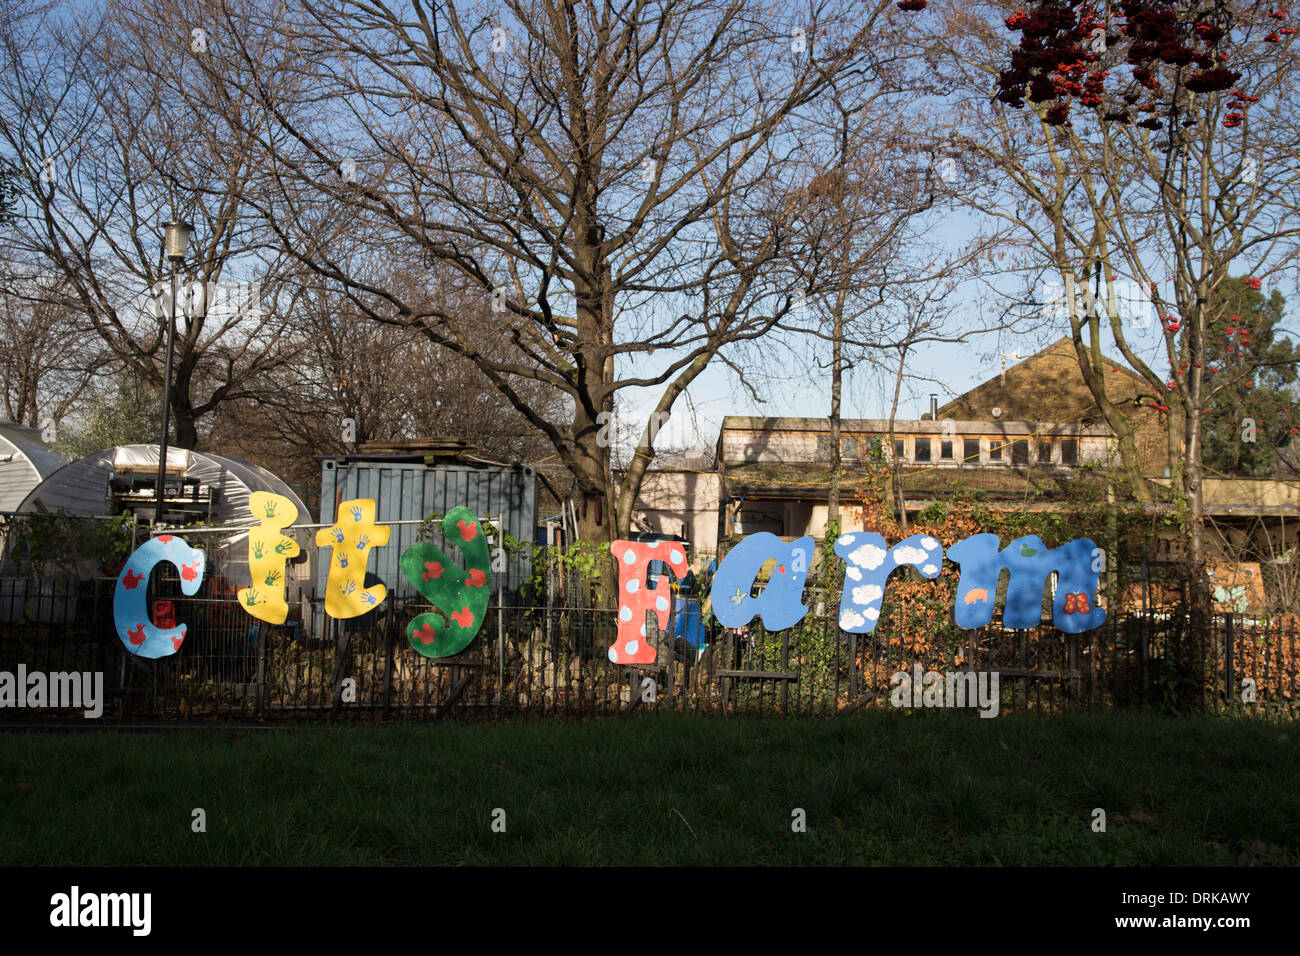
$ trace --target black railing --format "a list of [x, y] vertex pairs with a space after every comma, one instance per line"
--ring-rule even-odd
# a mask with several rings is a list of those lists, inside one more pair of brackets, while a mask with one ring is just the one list
[[[150, 599], [172, 601], [176, 618], [188, 627], [181, 652], [158, 661], [143, 660], [125, 651], [112, 623], [113, 579], [0, 578], [0, 672], [102, 672], [105, 695], [103, 720], [132, 721], [221, 718], [416, 719], [524, 714], [571, 716], [653, 710], [729, 713], [831, 714], [866, 706], [891, 707], [899, 672], [998, 671], [1001, 712], [1053, 713], [1079, 709], [1146, 709], [1287, 717], [1300, 715], [1300, 630], [1220, 615], [1197, 634], [1178, 610], [1122, 617], [1086, 634], [1069, 636], [1048, 625], [1022, 631], [990, 626], [910, 647], [893, 642], [885, 625], [870, 635], [844, 634], [829, 616], [810, 615], [792, 629], [768, 634], [756, 622], [741, 630], [726, 630], [685, 613], [679, 600], [669, 631], [648, 631], [659, 652], [653, 666], [614, 665], [607, 656], [618, 626], [613, 610], [576, 607], [491, 606], [475, 641], [456, 657], [430, 661], [407, 646], [406, 624], [428, 606], [387, 602], [366, 619], [329, 619], [317, 599], [293, 600], [290, 620], [275, 626], [251, 618], [231, 596], [185, 596], [163, 575]], [[0, 721], [79, 717], [75, 711], [8, 706], [0, 707]]]

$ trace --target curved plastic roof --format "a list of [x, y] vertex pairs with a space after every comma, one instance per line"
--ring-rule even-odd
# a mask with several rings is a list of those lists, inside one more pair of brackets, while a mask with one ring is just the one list
[[[60, 467], [30, 492], [16, 510], [22, 512], [57, 512], [60, 508], [70, 515], [95, 515], [110, 513], [109, 480], [114, 475], [114, 460], [128, 460], [143, 465], [151, 461], [155, 474], [159, 457], [158, 445], [119, 446], [102, 450]], [[262, 467], [239, 459], [191, 450], [184, 476], [214, 490], [214, 516], [225, 525], [257, 524], [248, 507], [249, 496], [257, 490], [286, 496], [299, 509], [300, 520], [308, 520], [308, 509], [282, 480]], [[177, 462], [169, 450], [169, 465]]]
[[11, 511], [16, 509], [31, 490], [66, 463], [67, 459], [45, 446], [37, 429], [11, 422], [0, 422], [0, 511]]

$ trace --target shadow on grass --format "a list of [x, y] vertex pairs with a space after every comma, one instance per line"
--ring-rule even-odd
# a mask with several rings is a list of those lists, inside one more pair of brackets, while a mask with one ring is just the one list
[[[841, 719], [730, 719], [660, 715], [577, 724], [538, 722], [291, 728], [252, 733], [202, 729], [162, 734], [6, 735], [0, 761], [0, 862], [9, 865], [380, 865], [384, 864], [887, 865], [1293, 865], [1300, 861], [1300, 757], [1292, 727], [1253, 722], [1112, 715], [978, 720], [964, 714], [868, 712]], [[1107, 812], [1107, 832], [1093, 832], [1093, 808]], [[206, 814], [206, 833], [191, 830], [196, 807]], [[794, 832], [795, 810], [804, 810], [806, 832]]]

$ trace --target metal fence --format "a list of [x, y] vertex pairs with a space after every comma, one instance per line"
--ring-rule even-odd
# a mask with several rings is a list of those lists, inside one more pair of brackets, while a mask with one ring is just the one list
[[[638, 710], [725, 713], [834, 714], [869, 706], [891, 707], [900, 673], [994, 671], [999, 673], [999, 712], [1055, 713], [1083, 709], [1149, 709], [1285, 717], [1300, 714], [1297, 657], [1300, 635], [1294, 624], [1280, 627], [1223, 615], [1195, 634], [1180, 611], [1128, 615], [1082, 635], [1069, 636], [1049, 625], [1023, 631], [991, 627], [955, 633], [947, 645], [934, 640], [922, 650], [899, 645], [883, 626], [871, 635], [844, 634], [829, 615], [812, 613], [794, 628], [769, 634], [756, 624], [732, 631], [701, 620], [688, 602], [678, 600], [668, 629], [648, 631], [659, 652], [653, 666], [614, 665], [607, 657], [618, 626], [613, 610], [494, 602], [474, 643], [454, 658], [430, 661], [407, 646], [406, 625], [428, 605], [390, 600], [362, 619], [327, 618], [319, 599], [301, 595], [285, 625], [271, 626], [248, 616], [233, 597], [208, 586], [187, 598], [164, 566], [155, 574], [150, 600], [168, 600], [189, 631], [181, 653], [152, 662], [127, 653], [111, 623], [114, 579], [0, 578], [0, 672], [103, 672], [105, 695], [103, 720], [134, 721], [221, 718], [266, 719], [413, 719], [514, 715], [581, 716]], [[0, 722], [78, 717], [67, 710], [25, 708], [4, 700]]]

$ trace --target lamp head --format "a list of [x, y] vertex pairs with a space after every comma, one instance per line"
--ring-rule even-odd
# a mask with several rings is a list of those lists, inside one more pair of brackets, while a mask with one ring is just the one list
[[177, 264], [184, 260], [189, 239], [194, 227], [187, 222], [179, 221], [169, 221], [164, 224], [165, 235], [164, 250], [166, 256], [172, 263]]

